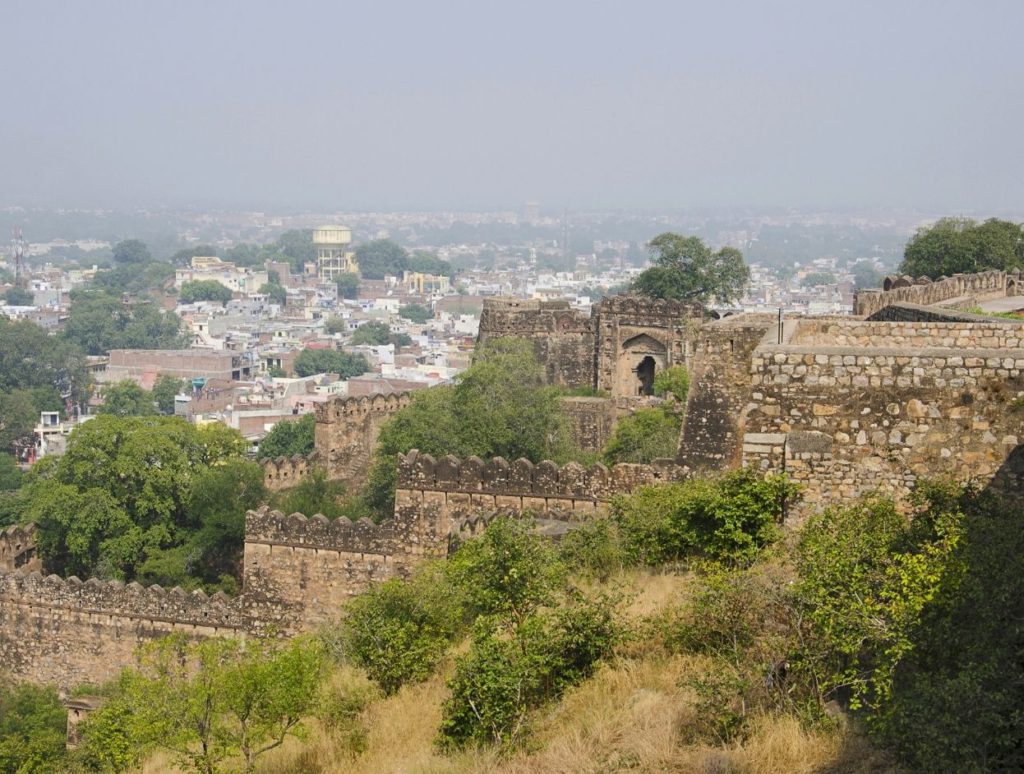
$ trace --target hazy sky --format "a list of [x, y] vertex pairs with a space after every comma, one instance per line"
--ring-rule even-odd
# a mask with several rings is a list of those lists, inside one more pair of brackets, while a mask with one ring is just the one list
[[531, 198], [551, 207], [669, 207], [734, 204], [919, 207], [951, 211], [1021, 207], [1024, 196], [1024, 1], [815, 1], [513, 2], [384, 2], [247, 2], [160, 0], [50, 2], [6, 0], [1, 5], [0, 202], [67, 206], [195, 205], [370, 209], [512, 208]]

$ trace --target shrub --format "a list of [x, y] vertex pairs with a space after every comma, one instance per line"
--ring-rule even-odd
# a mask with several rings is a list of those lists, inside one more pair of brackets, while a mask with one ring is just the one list
[[393, 694], [404, 684], [421, 681], [430, 676], [456, 633], [460, 630], [461, 609], [454, 594], [439, 571], [430, 568], [420, 571], [411, 580], [390, 579], [355, 598], [348, 604], [343, 624], [343, 645], [345, 653], [357, 665], [365, 668], [370, 678], [377, 682], [386, 694]]
[[608, 518], [599, 518], [581, 525], [569, 531], [561, 540], [558, 546], [559, 556], [568, 569], [587, 577], [595, 578], [603, 582], [609, 578], [611, 574], [625, 565], [628, 560], [624, 552], [618, 527], [614, 521]]
[[65, 747], [67, 714], [60, 702], [55, 688], [29, 685], [18, 685], [0, 684], [0, 771], [4, 774], [30, 774], [59, 771], [67, 753]]
[[655, 396], [664, 396], [668, 393], [672, 394], [677, 401], [685, 403], [689, 387], [689, 376], [685, 365], [677, 365], [663, 370], [655, 374], [653, 386]]
[[632, 495], [615, 497], [612, 502], [613, 515], [623, 533], [627, 554], [634, 561], [652, 565], [699, 556], [734, 565], [749, 565], [763, 548], [775, 542], [781, 535], [780, 525], [786, 504], [799, 490], [783, 475], [762, 475], [750, 469], [741, 469], [715, 479], [693, 479], [681, 483], [644, 487]]
[[619, 463], [639, 463], [646, 464], [658, 458], [673, 457], [677, 449], [681, 421], [679, 415], [672, 411], [662, 408], [639, 409], [633, 414], [622, 418], [617, 425], [603, 452], [604, 463], [609, 466]]

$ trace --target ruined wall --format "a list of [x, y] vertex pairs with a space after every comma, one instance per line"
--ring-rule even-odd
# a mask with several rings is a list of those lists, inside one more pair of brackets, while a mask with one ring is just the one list
[[544, 366], [547, 383], [572, 387], [593, 387], [595, 370], [594, 329], [592, 318], [582, 312], [572, 309], [566, 301], [549, 302], [500, 298], [484, 300], [477, 341], [480, 345], [499, 338], [514, 338], [530, 340], [533, 344], [537, 359]]
[[679, 463], [694, 471], [722, 470], [740, 465], [744, 424], [743, 412], [750, 400], [751, 387], [750, 364], [753, 351], [768, 336], [772, 336], [778, 325], [773, 315], [743, 315], [706, 324], [701, 330], [690, 366], [690, 386], [677, 457]]
[[411, 393], [405, 392], [352, 398], [336, 398], [316, 406], [315, 437], [316, 463], [324, 466], [329, 478], [350, 482], [354, 488], [361, 486], [368, 472], [372, 454], [382, 425], [392, 416], [411, 402]]
[[[1024, 415], [1013, 402], [1024, 389], [1024, 348], [979, 349], [976, 342], [989, 341], [999, 326], [941, 323], [929, 334], [931, 342], [953, 342], [949, 347], [919, 346], [907, 343], [894, 347], [860, 346], [857, 322], [836, 336], [850, 345], [837, 348], [802, 344], [767, 344], [754, 351], [751, 364], [752, 398], [744, 416], [743, 463], [768, 470], [784, 470], [805, 487], [804, 512], [823, 505], [844, 503], [873, 489], [900, 497], [906, 495], [920, 477], [946, 474], [986, 482], [1002, 469], [1002, 485], [1019, 489], [1021, 472], [1004, 465], [1021, 443]], [[911, 334], [897, 324], [889, 340], [898, 341]], [[958, 346], [960, 340], [974, 342], [975, 348]]]
[[16, 677], [65, 687], [85, 682], [99, 682], [114, 677], [121, 668], [131, 663], [136, 648], [149, 640], [179, 631], [194, 637], [235, 634], [244, 628], [240, 601], [218, 594], [208, 597], [200, 591], [188, 593], [176, 588], [167, 591], [160, 587], [93, 580], [63, 579], [23, 570], [0, 574], [0, 664]]
[[650, 465], [619, 464], [610, 469], [600, 464], [585, 468], [574, 462], [561, 467], [550, 461], [534, 464], [524, 458], [510, 463], [499, 456], [483, 462], [478, 456], [461, 460], [450, 455], [437, 460], [414, 450], [399, 459], [396, 504], [396, 514], [404, 514], [407, 520], [415, 520], [414, 514], [420, 513], [448, 524], [450, 530], [457, 530], [461, 521], [499, 512], [520, 514], [527, 512], [538, 518], [565, 521], [585, 520], [614, 494], [629, 492], [642, 485], [681, 479], [687, 472], [671, 460], [658, 460]]
[[353, 397], [335, 397], [328, 401], [317, 405], [315, 411], [315, 451], [309, 456], [296, 455], [291, 458], [261, 459], [265, 484], [272, 492], [297, 485], [315, 467], [323, 467], [329, 478], [344, 480], [357, 489], [365, 480], [380, 430], [385, 421], [411, 402], [411, 393], [403, 392], [384, 395]]
[[446, 556], [448, 547], [448, 525], [421, 513], [397, 513], [391, 519], [377, 525], [365, 518], [354, 523], [344, 518], [331, 521], [320, 515], [284, 514], [264, 508], [247, 513], [242, 602], [252, 629], [259, 632], [269, 627], [286, 632], [310, 629], [337, 616], [343, 603], [350, 597], [365, 590], [371, 583], [407, 573], [414, 564], [424, 558]]
[[300, 482], [315, 465], [316, 455], [305, 456], [295, 455], [291, 457], [265, 458], [261, 462], [264, 474], [264, 483], [268, 490], [273, 491], [289, 488]]
[[962, 299], [960, 306], [971, 306], [981, 301], [1019, 293], [1020, 278], [1018, 274], [1009, 275], [1001, 271], [995, 270], [972, 274], [959, 274], [932, 282], [924, 278], [918, 280], [908, 277], [888, 277], [881, 290], [861, 290], [854, 294], [854, 315], [871, 316], [889, 304], [904, 303], [925, 306], [937, 304], [954, 299]]
[[11, 526], [0, 530], [0, 572], [12, 572], [19, 569], [30, 571], [42, 569], [42, 564], [36, 553], [35, 525], [30, 524], [26, 526]]
[[907, 348], [918, 349], [923, 347], [963, 349], [1016, 349], [1024, 345], [1024, 321], [1000, 320], [971, 314], [962, 320], [951, 320], [943, 316], [939, 320], [916, 321], [889, 321], [837, 319], [820, 320], [814, 319], [800, 320], [787, 343], [797, 345], [840, 347]]
[[867, 318], [873, 321], [910, 322], [991, 322], [993, 318], [989, 316], [976, 314], [955, 309], [933, 306], [923, 306], [905, 303], [889, 304]]

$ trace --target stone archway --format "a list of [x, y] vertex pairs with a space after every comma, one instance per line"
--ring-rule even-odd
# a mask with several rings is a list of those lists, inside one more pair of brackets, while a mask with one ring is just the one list
[[637, 376], [640, 383], [639, 392], [640, 395], [648, 396], [653, 395], [654, 389], [654, 378], [656, 371], [656, 363], [653, 357], [649, 355], [643, 358], [636, 370]]
[[653, 382], [655, 374], [668, 367], [668, 350], [664, 343], [644, 332], [630, 338], [623, 342], [616, 366], [613, 396], [635, 397], [653, 394]]

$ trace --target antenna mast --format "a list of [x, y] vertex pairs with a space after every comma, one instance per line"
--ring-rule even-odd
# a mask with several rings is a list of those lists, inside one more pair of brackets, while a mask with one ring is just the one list
[[26, 250], [26, 243], [23, 237], [21, 226], [16, 226], [12, 228], [12, 238], [11, 242], [12, 252], [15, 264], [15, 287], [22, 287], [22, 266]]

